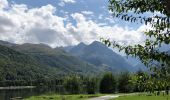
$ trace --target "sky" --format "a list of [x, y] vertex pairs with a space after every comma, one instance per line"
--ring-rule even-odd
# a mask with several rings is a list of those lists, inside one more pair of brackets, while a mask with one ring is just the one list
[[88, 44], [94, 41], [100, 41], [100, 38], [104, 38], [119, 42], [121, 43], [132, 44], [142, 43], [144, 41], [145, 37], [143, 33], [147, 26], [140, 24], [134, 24], [122, 21], [118, 19], [112, 17], [111, 12], [107, 9], [108, 4], [108, 0], [0, 0], [0, 40], [8, 41], [14, 43], [20, 44], [25, 43], [42, 43], [50, 45], [51, 47], [66, 46], [76, 45], [81, 42]]

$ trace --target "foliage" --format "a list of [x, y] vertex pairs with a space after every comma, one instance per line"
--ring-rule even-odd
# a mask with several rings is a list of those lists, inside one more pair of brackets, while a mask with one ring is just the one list
[[64, 86], [67, 92], [72, 94], [76, 94], [80, 93], [80, 89], [81, 81], [80, 77], [76, 76], [73, 76], [65, 78], [64, 82]]
[[85, 84], [85, 88], [88, 94], [95, 94], [95, 93], [98, 89], [98, 79], [96, 78], [88, 78], [84, 81], [86, 81]]
[[[116, 43], [117, 42], [112, 43], [108, 40], [103, 39], [103, 42], [109, 46], [112, 44], [113, 47], [117, 47], [121, 50], [124, 50], [127, 55], [138, 56], [142, 62], [148, 65], [149, 62], [157, 61], [161, 63], [166, 63], [168, 62], [170, 58], [167, 52], [162, 52], [157, 49], [156, 50], [157, 46], [161, 46], [163, 44], [169, 44], [170, 42], [170, 35], [169, 30], [170, 20], [167, 11], [165, 10], [165, 6], [163, 2], [164, 1], [156, 0], [138, 0], [140, 1], [134, 0], [124, 0], [120, 1], [114, 0], [110, 0], [109, 10], [113, 12], [115, 16], [115, 17], [120, 18], [123, 20], [134, 23], [140, 23], [138, 22], [144, 23], [147, 25], [151, 25], [152, 27], [153, 28], [145, 32], [145, 35], [149, 37], [146, 40], [144, 45], [136, 44], [138, 45], [130, 46], [122, 46]], [[142, 17], [142, 13], [143, 14], [148, 12], [155, 13], [155, 12], [159, 12], [164, 15], [155, 15], [147, 17]], [[130, 11], [134, 13], [133, 14], [129, 13]], [[149, 5], [151, 4], [152, 6]]]
[[16, 86], [18, 82], [22, 82], [21, 84], [25, 85], [29, 83], [30, 82], [35, 82], [35, 80], [42, 79], [50, 79], [48, 78], [54, 79], [54, 77], [58, 77], [57, 76], [54, 69], [48, 68], [45, 66], [39, 63], [32, 57], [28, 55], [21, 53], [9, 48], [0, 45], [0, 85], [2, 86], [15, 85], [16, 83]]
[[[147, 38], [144, 44], [143, 45], [139, 44], [133, 45], [121, 45], [120, 43], [116, 42], [112, 42], [108, 39], [102, 39], [103, 42], [108, 46], [116, 47], [117, 48], [121, 51], [125, 51], [126, 54], [132, 56], [139, 57], [139, 58], [144, 64], [150, 68], [151, 72], [158, 74], [159, 78], [155, 78], [151, 76], [148, 76], [150, 80], [157, 82], [155, 89], [160, 89], [157, 87], [160, 87], [158, 82], [167, 81], [165, 82], [170, 82], [169, 78], [170, 70], [169, 70], [170, 65], [169, 63], [170, 59], [170, 55], [165, 51], [160, 51], [158, 48], [162, 46], [162, 44], [170, 44], [170, 33], [169, 29], [170, 25], [170, 1], [168, 0], [109, 0], [109, 10], [114, 13], [113, 14], [114, 17], [121, 19], [128, 22], [135, 23], [139, 23], [151, 26], [151, 29], [145, 30], [145, 34]], [[153, 14], [153, 16], [144, 16], [144, 14], [148, 13], [148, 12]], [[162, 86], [163, 88], [167, 88], [169, 86], [163, 84], [169, 84], [167, 83], [163, 83]], [[161, 14], [154, 14], [156, 13], [160, 12], [159, 13]], [[164, 70], [164, 72], [161, 71]], [[151, 82], [147, 83], [150, 84], [150, 83]]]
[[116, 90], [116, 82], [115, 78], [112, 73], [106, 73], [101, 80], [100, 85], [100, 92], [103, 93], [114, 93]]
[[123, 73], [119, 75], [118, 82], [118, 91], [121, 93], [133, 92], [133, 87], [131, 83], [130, 82], [131, 78], [129, 73], [125, 72], [127, 73]]
[[[41, 44], [36, 44], [38, 45], [32, 44], [25, 44], [21, 45], [13, 45], [9, 47], [5, 45], [5, 46], [0, 45], [0, 81], [0, 86], [9, 86], [28, 85], [32, 85], [41, 86], [50, 85], [51, 83], [55, 84], [59, 84], [57, 82], [53, 82], [53, 81], [57, 81], [64, 77], [66, 75], [70, 74], [75, 73], [79, 75], [86, 75], [95, 74], [99, 73], [99, 72], [96, 67], [81, 60], [67, 53], [63, 50], [59, 49], [53, 49], [45, 45]], [[1, 44], [2, 40], [0, 43]]]

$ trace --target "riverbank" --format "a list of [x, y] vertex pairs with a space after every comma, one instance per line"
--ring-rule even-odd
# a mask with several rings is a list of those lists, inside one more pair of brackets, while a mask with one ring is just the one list
[[25, 89], [36, 88], [36, 86], [11, 86], [7, 87], [0, 87], [0, 90], [10, 90], [21, 89]]

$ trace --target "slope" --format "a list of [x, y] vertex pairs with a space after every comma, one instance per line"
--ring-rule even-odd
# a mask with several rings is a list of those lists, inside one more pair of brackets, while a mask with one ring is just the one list
[[[96, 41], [95, 40], [92, 44], [85, 46], [81, 46], [82, 44], [82, 43], [75, 47], [71, 50], [70, 49], [70, 53], [71, 53], [76, 56], [86, 61], [99, 67], [100, 68], [104, 69], [103, 70], [115, 72], [130, 71], [134, 71], [133, 67], [128, 63], [126, 61], [123, 57], [117, 54], [110, 49], [108, 47], [101, 43]], [[79, 49], [76, 48], [80, 48], [78, 47], [82, 47]]]
[[54, 49], [48, 46], [49, 45], [41, 44], [31, 44], [25, 43], [27, 44], [18, 45], [13, 47], [14, 49], [18, 51], [32, 56], [38, 60], [38, 62], [42, 63], [43, 64], [52, 68], [55, 68], [62, 71], [64, 73], [71, 73], [84, 74], [88, 75], [89, 74], [93, 74], [100, 73], [100, 70], [95, 66], [79, 59], [78, 58], [73, 56], [66, 52], [61, 48], [56, 48]]

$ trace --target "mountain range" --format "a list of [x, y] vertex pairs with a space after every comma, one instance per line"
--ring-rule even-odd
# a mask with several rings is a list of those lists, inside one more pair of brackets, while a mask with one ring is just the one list
[[117, 54], [118, 53], [112, 52], [114, 51], [108, 48], [108, 47], [101, 43], [97, 41], [95, 41], [89, 45], [87, 45], [83, 43], [81, 43], [76, 46], [69, 51], [69, 53], [70, 53], [79, 58], [92, 64], [93, 64], [99, 68], [116, 73], [117, 72], [129, 71], [133, 71], [135, 70], [122, 56]]
[[81, 43], [75, 46], [65, 47], [60, 47], [52, 48], [49, 46], [45, 44], [39, 43], [41, 44], [33, 44], [29, 43], [21, 44], [16, 44], [4, 41], [0, 41], [0, 76], [1, 74], [0, 80], [18, 80], [44, 78], [50, 78], [59, 77], [63, 75], [71, 74], [92, 75], [97, 75], [106, 72], [110, 71], [108, 72], [116, 73], [128, 71], [133, 72], [137, 70], [135, 67], [120, 55], [114, 52], [109, 48], [103, 44], [97, 41], [95, 41], [92, 43], [88, 45]]

